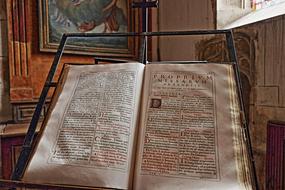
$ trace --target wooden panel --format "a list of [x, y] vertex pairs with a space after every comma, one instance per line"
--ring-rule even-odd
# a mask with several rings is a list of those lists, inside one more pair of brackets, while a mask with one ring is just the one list
[[[273, 62], [274, 64], [272, 65], [274, 74], [273, 75], [273, 84], [279, 84], [279, 80], [282, 74], [281, 72], [282, 58], [282, 43], [284, 34], [283, 27], [282, 17], [278, 17], [277, 19], [273, 21], [273, 27], [274, 31], [273, 36], [275, 39], [275, 41], [273, 49]], [[266, 36], [269, 37], [270, 39], [270, 36]]]
[[23, 143], [24, 138], [23, 134], [22, 136], [13, 137], [1, 138], [1, 142], [2, 168], [2, 175], [3, 179], [10, 179], [12, 171], [13, 171], [13, 166], [14, 166], [19, 155], [19, 147], [21, 147]]
[[254, 91], [255, 91], [255, 105], [269, 106], [274, 107], [278, 106], [278, 96], [279, 90], [278, 86], [273, 86], [271, 87], [256, 87]]
[[0, 57], [5, 56], [5, 58], [8, 54], [7, 47], [7, 24], [6, 22], [8, 21], [4, 20], [1, 20], [0, 18]]
[[[37, 100], [39, 96], [55, 54], [53, 53], [43, 53], [39, 51], [39, 44], [38, 27], [39, 23], [38, 18], [38, 0], [7, 0], [8, 37], [9, 60], [10, 76], [10, 99], [12, 103], [27, 102]], [[62, 58], [61, 65], [65, 62], [82, 63], [93, 63], [93, 58], [89, 56], [80, 56], [66, 55]]]
[[[29, 122], [30, 121], [32, 117], [36, 106], [36, 102], [26, 103], [14, 104], [13, 109], [14, 122], [15, 121], [17, 123]], [[41, 114], [41, 119], [46, 115], [48, 108], [48, 103], [46, 103], [43, 107]]]
[[266, 39], [265, 41], [266, 34], [265, 25], [262, 23], [257, 23], [254, 28], [258, 31], [258, 35], [256, 51], [256, 56], [255, 69], [256, 67], [255, 74], [255, 79], [256, 77], [255, 84], [257, 86], [264, 86], [265, 84], [265, 62], [264, 58], [265, 50], [265, 45]]
[[29, 1], [25, 2], [25, 0], [7, 0], [8, 30], [8, 40], [9, 56], [10, 78], [10, 91], [11, 99], [18, 99], [14, 97], [21, 97], [25, 100], [26, 99], [32, 98], [32, 89], [28, 86], [31, 82], [29, 75], [28, 77], [27, 64], [27, 60], [28, 52], [26, 44], [27, 44], [26, 21], [25, 22], [26, 16], [27, 8], [25, 4], [29, 5]]
[[[259, 34], [258, 45], [260, 47], [264, 46], [263, 52], [261, 48], [258, 54], [258, 62], [256, 63], [257, 67], [257, 75], [258, 85], [273, 86], [279, 86], [279, 93], [278, 106], [285, 107], [285, 97], [284, 99], [285, 91], [284, 83], [285, 77], [284, 75], [285, 71], [284, 65], [285, 63], [284, 57], [285, 49], [284, 47], [285, 43], [285, 38], [284, 34], [285, 30], [285, 25], [284, 16], [279, 17], [275, 18], [259, 24], [257, 25], [265, 27], [264, 30], [259, 30]], [[261, 73], [262, 73], [263, 69], [261, 64], [263, 63], [265, 64], [264, 71], [264, 78]], [[263, 77], [266, 83], [262, 84]]]
[[201, 29], [205, 29], [214, 28], [214, 14], [212, 8], [212, 2], [209, 0], [193, 1], [183, 0], [179, 0], [179, 2], [171, 0], [165, 0], [160, 2], [159, 15], [160, 25], [161, 29], [170, 30], [178, 30]]
[[282, 22], [281, 18], [283, 17], [279, 17], [269, 20], [271, 21], [267, 21], [266, 25], [265, 44], [265, 85], [270, 85], [268, 86], [274, 85], [278, 85], [279, 80], [278, 79], [280, 78], [281, 60], [282, 49], [281, 46], [282, 40], [284, 33], [282, 30]]
[[[264, 55], [265, 61], [265, 85], [274, 85], [273, 80], [274, 76], [273, 75], [274, 71], [273, 66], [274, 68], [274, 56], [273, 58], [274, 52], [274, 44], [276, 39], [274, 36], [273, 22], [267, 22], [265, 25], [265, 45], [265, 57]], [[271, 37], [268, 37], [269, 36]]]
[[282, 16], [282, 31], [283, 37], [281, 47], [280, 46], [281, 52], [281, 57], [280, 55], [282, 62], [280, 71], [281, 73], [279, 80], [280, 90], [279, 98], [280, 96], [280, 106], [285, 107], [285, 35], [285, 16]]
[[6, 20], [6, 11], [5, 7], [6, 3], [6, 0], [2, 0], [1, 2], [0, 0], [0, 20]]
[[12, 114], [12, 110], [11, 106], [9, 102], [9, 87], [8, 83], [9, 77], [9, 73], [8, 62], [7, 57], [0, 57], [0, 121], [4, 121], [11, 120]]
[[[160, 1], [159, 16], [159, 31], [180, 30], [208, 29], [215, 29], [215, 20], [214, 22], [215, 15], [213, 9], [214, 3], [210, 0], [193, 1], [185, 0], [174, 1], [172, 0], [164, 0]], [[161, 37], [159, 41], [160, 45], [161, 59], [164, 60], [194, 60], [195, 56], [195, 43], [199, 40], [192, 37]]]

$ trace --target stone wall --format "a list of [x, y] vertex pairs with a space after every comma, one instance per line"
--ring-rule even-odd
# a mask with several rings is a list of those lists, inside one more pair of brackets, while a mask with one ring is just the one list
[[[191, 30], [196, 30], [215, 29], [215, 5], [214, 0], [201, 0], [197, 1], [181, 0], [177, 1], [171, 0], [161, 0], [159, 5], [158, 18], [158, 31], [168, 31]], [[159, 51], [161, 60], [195, 60], [195, 43], [201, 39], [201, 37], [195, 36], [169, 36], [165, 37], [159, 37]]]

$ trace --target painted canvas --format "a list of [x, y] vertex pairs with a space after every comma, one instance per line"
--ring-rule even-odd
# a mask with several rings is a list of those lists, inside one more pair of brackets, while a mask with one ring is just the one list
[[[55, 51], [59, 43], [63, 33], [102, 33], [125, 32], [135, 31], [135, 25], [132, 12], [130, 9], [130, 0], [40, 0], [40, 48], [43, 51]], [[70, 53], [89, 54], [102, 54], [118, 56], [132, 56], [134, 49], [132, 39], [125, 37], [111, 37], [106, 38], [92, 38], [67, 40], [67, 48]]]

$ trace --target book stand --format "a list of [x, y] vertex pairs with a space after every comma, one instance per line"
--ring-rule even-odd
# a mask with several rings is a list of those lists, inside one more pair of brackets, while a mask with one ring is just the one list
[[[47, 187], [47, 185], [24, 184], [20, 181], [33, 149], [35, 140], [36, 127], [39, 121], [41, 111], [45, 103], [50, 88], [54, 88], [57, 87], [57, 80], [56, 82], [53, 80], [59, 63], [64, 51], [65, 45], [68, 39], [77, 38], [119, 37], [142, 37], [146, 41], [148, 37], [159, 36], [180, 36], [203, 35], [222, 34], [226, 36], [227, 47], [229, 51], [229, 58], [232, 63], [235, 75], [235, 80], [236, 80], [239, 102], [241, 113], [241, 117], [242, 127], [244, 131], [248, 150], [251, 163], [250, 166], [253, 172], [252, 180], [254, 185], [256, 185], [256, 189], [258, 189], [257, 177], [256, 172], [251, 143], [248, 126], [247, 117], [245, 114], [244, 107], [242, 87], [241, 83], [239, 67], [237, 63], [237, 57], [234, 45], [233, 35], [231, 30], [201, 30], [197, 31], [181, 31], [159, 32], [126, 33], [111, 33], [113, 34], [105, 33], [96, 34], [92, 33], [72, 33], [63, 35], [49, 72], [45, 83], [40, 96], [39, 101], [34, 112], [20, 155], [12, 175], [11, 181], [0, 181], [0, 186], [5, 185], [11, 188], [19, 187], [35, 187], [40, 188]], [[140, 54], [139, 61], [145, 64], [148, 64], [147, 57], [145, 53], [147, 49], [146, 43], [140, 47]], [[123, 60], [104, 58], [96, 58], [95, 64], [97, 64], [101, 61], [107, 61], [115, 63], [118, 62], [125, 62]], [[64, 188], [61, 186], [50, 186], [49, 184], [49, 189], [59, 188], [62, 189], [71, 189], [75, 187], [71, 187]], [[205, 63], [205, 61], [197, 61], [199, 62]], [[76, 189], [83, 189], [85, 188], [80, 188], [76, 187]], [[187, 63], [194, 63], [192, 62], [184, 62]]]
[[[21, 183], [20, 180], [23, 174], [29, 159], [35, 143], [35, 138], [36, 128], [40, 118], [41, 112], [46, 100], [50, 88], [56, 88], [58, 81], [54, 81], [54, 76], [57, 70], [57, 67], [63, 54], [67, 40], [76, 38], [79, 39], [87, 38], [114, 37], [140, 37], [141, 39], [139, 61], [140, 62], [148, 65], [147, 48], [147, 42], [148, 38], [162, 36], [182, 36], [205, 35], [221, 34], [225, 35], [229, 54], [230, 61], [232, 62], [237, 86], [237, 91], [239, 99], [239, 103], [241, 112], [242, 126], [245, 136], [249, 155], [251, 162], [250, 166], [253, 172], [253, 184], [256, 185], [256, 189], [258, 189], [256, 172], [255, 167], [255, 163], [253, 157], [251, 142], [249, 133], [248, 124], [245, 113], [241, 81], [239, 67], [237, 63], [237, 57], [235, 49], [232, 31], [228, 30], [208, 30], [186, 31], [153, 32], [148, 32], [148, 8], [154, 7], [158, 7], [158, 0], [146, 1], [148, 0], [144, 0], [132, 4], [133, 8], [140, 8], [142, 11], [142, 32], [140, 33], [133, 32], [125, 33], [74, 33], [64, 34], [62, 37], [57, 51], [47, 77], [29, 126], [20, 155], [11, 178], [13, 181], [9, 183], [9, 181], [0, 181], [0, 187], [6, 187], [13, 188], [21, 186], [22, 187], [34, 187], [43, 188], [43, 185], [32, 185]], [[115, 63], [124, 61], [115, 59], [103, 58], [96, 58], [95, 63], [96, 65], [100, 61], [107, 61]], [[72, 187], [64, 188], [61, 185], [60, 189], [70, 189]], [[206, 63], [203, 60], [199, 62]], [[54, 188], [51, 185], [49, 189]], [[184, 62], [187, 63], [194, 63], [192, 62]]]

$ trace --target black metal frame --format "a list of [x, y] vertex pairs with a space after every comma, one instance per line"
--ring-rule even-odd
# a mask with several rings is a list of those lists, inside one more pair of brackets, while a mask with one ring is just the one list
[[[197, 30], [193, 31], [177, 31], [159, 32], [125, 33], [97, 33], [99, 34], [91, 33], [72, 33], [63, 35], [49, 72], [45, 83], [40, 96], [39, 101], [34, 112], [31, 122], [28, 129], [20, 155], [11, 178], [13, 180], [19, 181], [22, 176], [29, 159], [33, 147], [36, 128], [40, 118], [40, 114], [47, 97], [50, 87], [56, 87], [58, 82], [52, 82], [57, 69], [57, 67], [63, 54], [66, 43], [68, 39], [75, 38], [115, 37], [142, 37], [146, 40], [148, 37], [159, 36], [178, 36], [209, 35], [222, 34], [226, 36], [227, 47], [229, 51], [229, 56], [230, 60], [233, 64], [239, 100], [239, 104], [241, 112], [242, 118], [242, 125], [245, 133], [247, 146], [251, 163], [251, 168], [253, 172], [253, 182], [258, 190], [257, 178], [251, 143], [248, 126], [247, 117], [245, 114], [245, 109], [242, 93], [243, 95], [242, 88], [239, 66], [237, 63], [237, 57], [235, 49], [233, 35], [231, 30]], [[147, 64], [146, 45], [142, 45], [141, 49], [141, 53], [140, 62]], [[103, 58], [102, 60], [110, 60]], [[118, 62], [115, 59], [114, 62]], [[112, 58], [110, 61], [112, 62]]]

